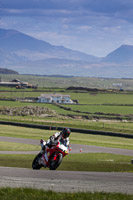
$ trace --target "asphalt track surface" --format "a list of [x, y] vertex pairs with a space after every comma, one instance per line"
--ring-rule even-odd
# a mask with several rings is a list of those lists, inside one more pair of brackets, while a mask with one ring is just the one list
[[85, 191], [96, 192], [94, 191], [101, 192], [118, 192], [122, 193], [133, 194], [133, 174], [129, 173], [111, 173], [91, 172], [67, 171], [63, 171], [35, 170], [28, 169], [14, 168], [10, 168], [0, 167], [0, 187], [6, 187], [4, 186], [13, 187], [28, 187], [41, 189], [48, 190], [52, 190], [58, 192], [71, 192], [82, 191], [87, 192]]
[[[82, 191], [87, 192], [85, 191], [93, 192], [97, 191], [98, 192], [118, 192], [122, 193], [133, 194], [133, 173], [125, 173], [91, 172], [67, 171], [60, 171], [40, 170], [36, 170], [20, 168], [0, 167], [0, 187], [26, 187], [37, 188], [47, 190], [51, 190], [59, 192], [73, 192]], [[80, 145], [73, 144], [71, 153], [79, 153], [82, 148], [82, 153], [93, 152], [100, 152], [117, 154], [133, 156], [133, 150], [120, 149], [112, 148], [98, 147], [94, 146]], [[0, 141], [14, 142], [21, 143], [39, 145], [39, 141], [37, 140], [26, 139], [16, 138], [4, 137], [0, 136]], [[0, 154], [4, 153], [7, 154], [17, 154], [24, 153], [35, 154], [38, 152], [20, 152], [0, 151]]]

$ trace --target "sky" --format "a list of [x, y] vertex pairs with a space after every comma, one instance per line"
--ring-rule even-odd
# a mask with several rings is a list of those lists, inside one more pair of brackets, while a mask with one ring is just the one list
[[35, 38], [46, 41], [54, 45], [67, 47], [71, 49], [76, 50], [99, 57], [103, 57], [114, 50], [124, 44], [133, 45], [133, 0], [0, 0], [0, 28], [9, 29], [14, 29], [29, 35]]

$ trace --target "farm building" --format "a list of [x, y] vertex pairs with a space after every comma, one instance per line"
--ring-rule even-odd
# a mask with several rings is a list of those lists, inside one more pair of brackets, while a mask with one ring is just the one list
[[8, 82], [1, 81], [1, 77], [0, 80], [0, 86], [12, 87], [16, 87], [18, 89], [29, 88], [33, 88], [38, 87], [33, 85], [32, 85], [27, 82], [24, 82], [17, 79], [13, 79], [12, 81], [8, 81]]
[[20, 80], [16, 79], [13, 80], [8, 82], [6, 82], [0, 81], [0, 86], [13, 87], [18, 87], [16, 86], [20, 85], [24, 87], [28, 85], [28, 83], [26, 82], [21, 82]]
[[36, 102], [47, 103], [60, 103], [63, 104], [61, 103], [67, 104], [71, 103], [72, 105], [73, 101], [70, 99], [70, 95], [66, 95], [58, 94], [54, 93], [56, 94], [42, 94], [40, 95], [42, 96], [38, 97], [38, 101]]

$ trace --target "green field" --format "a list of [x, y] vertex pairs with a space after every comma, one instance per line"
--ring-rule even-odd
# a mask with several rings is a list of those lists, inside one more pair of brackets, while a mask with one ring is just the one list
[[[22, 76], [24, 82], [29, 77], [29, 81], [36, 81], [36, 85], [39, 80], [47, 82], [51, 80], [52, 86], [45, 85], [45, 87], [41, 87], [37, 89], [26, 89], [18, 90], [15, 88], [3, 88], [5, 87], [0, 88], [0, 99], [14, 99], [19, 98], [23, 99], [27, 97], [39, 97], [43, 93], [53, 93], [53, 92], [65, 94], [70, 94], [72, 100], [77, 100], [79, 104], [73, 105], [62, 105], [67, 109], [60, 108], [57, 106], [52, 104], [34, 103], [24, 103], [16, 101], [0, 101], [0, 109], [4, 109], [6, 107], [22, 107], [30, 105], [34, 106], [45, 107], [55, 111], [60, 118], [67, 117], [77, 118], [93, 120], [97, 119], [108, 120], [117, 120], [121, 121], [124, 120], [133, 121], [133, 92], [129, 90], [124, 92], [110, 92], [111, 90], [106, 91], [108, 92], [89, 92], [80, 90], [74, 91], [66, 89], [67, 85], [63, 88], [64, 85], [62, 83], [62, 88], [53, 83], [61, 83], [62, 79], [65, 82], [70, 82], [72, 86], [78, 78], [68, 78], [70, 79], [62, 78], [44, 77], [28, 76]], [[88, 79], [90, 84], [91, 81], [97, 85], [101, 80], [92, 78]], [[59, 121], [56, 115], [56, 119], [53, 119], [53, 121]], [[9, 76], [3, 76], [3, 78], [9, 78]], [[87, 84], [87, 79], [83, 79], [81, 82], [84, 80]], [[0, 116], [1, 119], [4, 119], [4, 116]], [[71, 126], [75, 127], [76, 123]], [[21, 122], [23, 118], [19, 118]], [[127, 81], [132, 82], [132, 79]], [[107, 82], [105, 80], [101, 82]], [[55, 88], [52, 88], [54, 84]], [[111, 81], [116, 81], [115, 79]], [[32, 118], [33, 121], [33, 115]], [[123, 130], [126, 131], [126, 129]], [[121, 80], [124, 81], [126, 80]], [[46, 117], [44, 120], [45, 121]]]
[[126, 94], [116, 93], [118, 94], [112, 93], [94, 93], [96, 94], [90, 93], [70, 93], [72, 99], [76, 99], [78, 100], [80, 104], [99, 104], [97, 105], [102, 104], [133, 104], [133, 94]]
[[[57, 106], [49, 104], [37, 103], [21, 103], [17, 101], [14, 102], [10, 101], [0, 101], [0, 107], [6, 107], [4, 106], [11, 107], [16, 107], [29, 105], [44, 106], [50, 108], [54, 110], [59, 114], [66, 115], [86, 115], [88, 114], [84, 112], [89, 112], [89, 113], [94, 115], [95, 114], [100, 115], [97, 113], [102, 113], [106, 116], [107, 113], [112, 114], [112, 116], [115, 114], [124, 115], [123, 118], [127, 116], [125, 115], [130, 115], [130, 118], [133, 114], [133, 94], [99, 94], [93, 95], [89, 93], [77, 93], [69, 91], [64, 90], [66, 94], [70, 94], [71, 98], [76, 100], [80, 103], [77, 105], [64, 105], [64, 107], [67, 107], [73, 109], [67, 111], [57, 107]], [[47, 93], [45, 92], [37, 92], [27, 91], [27, 92], [23, 90], [19, 91], [16, 90], [15, 92], [0, 92], [0, 98], [14, 98], [14, 99], [18, 98], [33, 97], [38, 97], [43, 93]], [[78, 112], [72, 112], [76, 110], [80, 111], [80, 113]]]
[[108, 113], [113, 115], [114, 114], [127, 115], [131, 115], [129, 114], [133, 115], [133, 106], [122, 106], [118, 105], [116, 106], [110, 105], [112, 106], [104, 105], [67, 105], [66, 107], [70, 108], [74, 111], [75, 110], [81, 111], [81, 113], [86, 113], [86, 115], [88, 111], [89, 112], [93, 114], [104, 113], [104, 114], [108, 114]]
[[0, 91], [0, 98], [18, 98], [33, 97], [37, 97], [41, 95], [39, 94], [45, 93], [53, 93], [53, 92], [65, 94], [70, 94], [71, 99], [75, 99], [78, 100], [79, 104], [99, 104], [97, 105], [106, 104], [125, 104], [123, 105], [129, 104], [133, 104], [133, 94], [131, 93], [116, 93], [118, 94], [112, 93], [94, 93], [86, 92], [78, 91], [78, 93], [70, 90], [62, 89], [49, 89], [49, 92], [45, 89], [44, 91], [43, 87], [39, 92], [39, 88], [38, 90], [28, 89], [19, 90], [11, 88], [5, 88], [9, 90], [10, 91]]
[[[65, 110], [60, 108], [55, 105], [51, 104], [37, 103], [25, 103], [17, 101], [0, 101], [0, 108], [2, 109], [4, 107], [23, 107], [28, 105], [33, 106], [47, 107], [51, 109], [56, 111], [58, 114], [67, 115], [69, 114], [74, 115], [86, 115], [90, 113], [91, 114], [96, 114], [103, 113], [104, 115], [109, 114], [107, 113], [114, 115], [112, 114], [127, 115], [133, 115], [133, 106], [126, 105], [126, 104], [122, 106], [123, 105], [105, 105], [101, 104], [91, 105], [92, 104], [84, 105], [63, 105], [63, 107], [70, 108], [73, 110]], [[82, 113], [76, 112], [74, 111], [79, 111]]]

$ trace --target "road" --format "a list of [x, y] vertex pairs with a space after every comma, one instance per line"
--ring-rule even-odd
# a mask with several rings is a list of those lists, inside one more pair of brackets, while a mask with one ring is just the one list
[[[87, 192], [85, 191], [96, 192], [94, 191], [101, 192], [118, 192], [122, 193], [133, 194], [133, 173], [120, 173], [90, 172], [68, 171], [64, 171], [36, 170], [20, 168], [0, 167], [0, 187], [26, 187], [37, 188], [47, 190], [51, 190], [59, 192], [71, 192], [82, 191]], [[112, 148], [98, 147], [94, 146], [80, 145], [73, 144], [71, 153], [79, 153], [82, 147], [82, 153], [93, 152], [100, 152], [127, 155], [133, 156], [133, 150], [120, 149]], [[15, 142], [29, 144], [39, 145], [39, 141], [35, 140], [28, 139], [16, 138], [4, 137], [0, 136], [0, 141]], [[16, 153], [20, 154], [21, 153], [29, 153], [27, 152], [20, 152], [0, 151], [0, 154], [4, 153], [7, 154], [12, 153], [10, 154]], [[28, 152], [34, 154], [38, 152], [36, 152]]]

